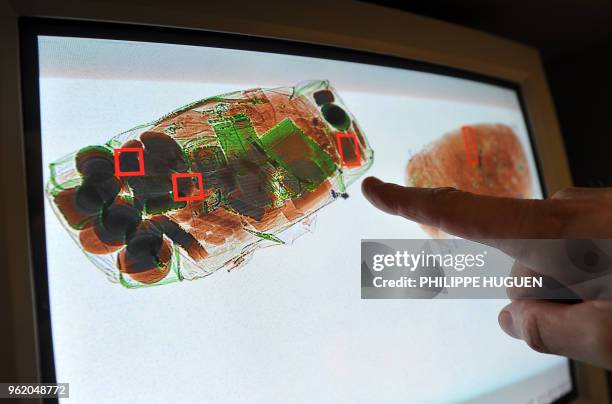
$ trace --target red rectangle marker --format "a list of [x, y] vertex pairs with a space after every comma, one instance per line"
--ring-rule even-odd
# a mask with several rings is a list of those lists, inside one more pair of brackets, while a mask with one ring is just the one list
[[[346, 133], [336, 132], [336, 136], [337, 148], [339, 152], [340, 157], [342, 166], [350, 167], [361, 166], [361, 160], [359, 147], [356, 135], [353, 133]], [[350, 156], [346, 156], [345, 152], [344, 147], [347, 141], [352, 143], [352, 150], [354, 153]]]
[[471, 126], [462, 126], [461, 131], [465, 148], [466, 159], [468, 163], [474, 166], [479, 165], [479, 159], [477, 147], [474, 130]]
[[[114, 160], [115, 176], [119, 177], [134, 176], [145, 176], [144, 153], [143, 148], [127, 148], [117, 148], [113, 149], [114, 156]], [[120, 156], [121, 154], [125, 154], [128, 153], [137, 153], [137, 157], [139, 165], [138, 171], [131, 171], [125, 172], [121, 171]]]
[[[178, 202], [185, 201], [198, 201], [204, 199], [204, 194], [202, 174], [197, 172], [195, 173], [176, 173], [172, 174], [172, 181], [173, 197], [174, 201]], [[197, 178], [198, 185], [198, 189], [199, 193], [195, 195], [180, 196], [178, 190], [178, 178]]]

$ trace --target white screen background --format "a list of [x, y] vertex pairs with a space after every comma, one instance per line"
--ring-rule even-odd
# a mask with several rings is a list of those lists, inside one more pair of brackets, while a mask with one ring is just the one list
[[[360, 238], [426, 238], [426, 234], [414, 223], [386, 215], [370, 206], [361, 194], [359, 181], [349, 189], [349, 199], [336, 201], [318, 213], [315, 233], [304, 235], [292, 245], [259, 250], [247, 266], [230, 273], [220, 271], [205, 279], [131, 291], [106, 280], [71, 240], [45, 201], [48, 278], [57, 381], [70, 383], [70, 402], [354, 402], [443, 402], [468, 400], [543, 373], [551, 376], [526, 386], [512, 392], [511, 403], [558, 394], [569, 385], [566, 359], [532, 352], [526, 345], [505, 335], [497, 326], [497, 313], [508, 302], [501, 300], [360, 300]], [[45, 182], [49, 179], [48, 164], [83, 146], [103, 143], [120, 132], [155, 119], [180, 106], [204, 97], [255, 87], [290, 86], [304, 80], [329, 79], [359, 123], [375, 152], [375, 162], [368, 174], [392, 182], [403, 183], [405, 166], [410, 156], [446, 132], [471, 123], [502, 123], [514, 128], [526, 150], [530, 150], [526, 127], [515, 92], [504, 88], [438, 75], [385, 67], [294, 56], [189, 46], [56, 37], [39, 37], [41, 124]], [[533, 155], [529, 154], [535, 196], [541, 196]]]

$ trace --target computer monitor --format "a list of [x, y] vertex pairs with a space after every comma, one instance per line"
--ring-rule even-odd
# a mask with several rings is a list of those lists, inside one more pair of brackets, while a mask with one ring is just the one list
[[[535, 353], [501, 333], [495, 319], [505, 301], [361, 300], [359, 286], [359, 240], [365, 238], [424, 238], [433, 230], [383, 215], [369, 207], [358, 189], [364, 175], [376, 175], [392, 182], [422, 185], [417, 162], [442, 156], [426, 154], [449, 138], [462, 139], [469, 155], [470, 131], [486, 132], [493, 145], [504, 137], [524, 160], [515, 196], [541, 198], [565, 180], [549, 169], [563, 163], [537, 145], [559, 145], [554, 130], [538, 137], [537, 127], [545, 127], [552, 113], [528, 106], [542, 96], [542, 83], [521, 83], [499, 74], [467, 71], [463, 65], [388, 55], [393, 52], [351, 49], [331, 40], [325, 45], [250, 36], [246, 32], [228, 33], [128, 24], [24, 18], [20, 19], [22, 88], [33, 283], [36, 299], [38, 356], [41, 380], [71, 383], [71, 398], [87, 400], [91, 396], [116, 401], [150, 400], [311, 401], [335, 398], [341, 401], [503, 401], [556, 400], [570, 397], [575, 390], [568, 359]], [[108, 229], [126, 222], [138, 210], [137, 241], [113, 241]], [[158, 231], [155, 269], [138, 259], [142, 242], [148, 250], [153, 226]], [[85, 192], [87, 183], [109, 169], [113, 173], [102, 180], [111, 196]], [[240, 198], [240, 191], [256, 183], [269, 188], [268, 199]], [[147, 178], [170, 167], [173, 173], [161, 182]], [[196, 173], [186, 192], [179, 191], [184, 176]], [[220, 169], [231, 169], [232, 185], [226, 183]], [[246, 155], [260, 167], [239, 166]], [[222, 162], [210, 169], [208, 164], [220, 155]], [[155, 192], [165, 193], [161, 208]], [[116, 211], [120, 220], [107, 222]]]

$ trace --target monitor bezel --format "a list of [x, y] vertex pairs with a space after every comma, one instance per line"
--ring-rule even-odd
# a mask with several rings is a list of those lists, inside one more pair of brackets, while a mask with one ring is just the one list
[[[367, 51], [305, 42], [214, 31], [121, 23], [32, 17], [19, 17], [21, 84], [27, 197], [28, 203], [30, 245], [34, 296], [40, 379], [46, 382], [56, 382], [48, 288], [44, 212], [44, 192], [41, 137], [37, 36], [51, 36], [136, 41], [156, 43], [201, 46], [246, 50], [338, 60], [419, 71], [466, 79], [510, 89], [516, 92], [524, 119], [540, 185], [544, 197], [549, 196], [537, 145], [534, 136], [521, 85], [517, 82], [459, 68]], [[561, 403], [569, 402], [578, 396], [574, 360], [568, 360], [572, 386], [570, 391], [554, 402]]]

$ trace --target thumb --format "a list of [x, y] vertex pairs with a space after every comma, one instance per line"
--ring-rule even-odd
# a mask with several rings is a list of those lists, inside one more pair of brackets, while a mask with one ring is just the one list
[[529, 300], [519, 300], [511, 303], [500, 312], [498, 320], [502, 329], [512, 337], [524, 340], [531, 348], [539, 352], [561, 355], [608, 368], [612, 366], [612, 332], [608, 330], [612, 320], [611, 310], [612, 303], [604, 301], [593, 301], [576, 304], [568, 304]]

